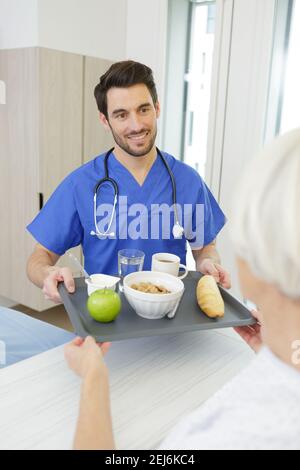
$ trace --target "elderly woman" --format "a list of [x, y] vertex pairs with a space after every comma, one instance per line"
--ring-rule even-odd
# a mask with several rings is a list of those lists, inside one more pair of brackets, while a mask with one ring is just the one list
[[[238, 202], [233, 211], [232, 224], [232, 237], [236, 251], [240, 282], [243, 295], [257, 305], [259, 311], [254, 313], [258, 320], [257, 326], [240, 328], [236, 330], [257, 354], [251, 364], [215, 395], [174, 429], [161, 445], [160, 449], [300, 449], [300, 222], [300, 130], [295, 130], [277, 140], [252, 162], [238, 188]], [[110, 417], [107, 372], [100, 350], [92, 339], [88, 338], [85, 342], [79, 339], [66, 347], [66, 356], [70, 366], [83, 377], [81, 409], [75, 442], [76, 448], [113, 448], [114, 444]]]

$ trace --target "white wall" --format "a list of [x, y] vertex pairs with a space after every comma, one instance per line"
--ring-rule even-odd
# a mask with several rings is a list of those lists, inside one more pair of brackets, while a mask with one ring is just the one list
[[128, 58], [145, 63], [153, 69], [160, 96], [162, 100], [165, 71], [167, 32], [168, 0], [140, 0], [128, 0], [127, 13], [126, 53]]
[[[39, 46], [45, 47], [113, 60], [133, 59], [149, 65], [153, 70], [161, 103], [164, 103], [164, 90], [167, 32], [168, 0], [111, 0], [38, 0]], [[161, 132], [158, 134], [158, 145], [160, 145]], [[163, 123], [163, 108], [160, 122]]]
[[127, 0], [38, 0], [38, 25], [39, 46], [112, 60], [121, 60], [126, 54], [126, 33], [127, 11]]
[[113, 0], [0, 0], [0, 49], [39, 46], [112, 60], [134, 59], [145, 63], [153, 69], [161, 101], [163, 101], [166, 53], [167, 33], [168, 0]]
[[[238, 196], [235, 191], [237, 183], [245, 165], [263, 146], [272, 53], [275, 0], [239, 0], [234, 2], [227, 0], [223, 12], [225, 21], [220, 27], [220, 32], [218, 49], [222, 52], [216, 59], [215, 67], [216, 73], [213, 83], [213, 100], [209, 136], [209, 161], [207, 179], [212, 190], [229, 219], [234, 198]], [[229, 235], [228, 227], [225, 227], [218, 238], [218, 246], [221, 256], [223, 265], [232, 273], [233, 281], [233, 293], [240, 296], [238, 285], [234, 251]], [[232, 12], [232, 21], [227, 20]], [[226, 64], [221, 63], [226, 57]]]
[[0, 0], [0, 49], [7, 49], [40, 46], [75, 53], [99, 57], [112, 60], [121, 60], [126, 54], [127, 1], [128, 0]]
[[166, 53], [167, 33], [168, 0], [113, 0], [0, 0], [0, 49], [39, 46], [112, 60], [134, 59], [145, 63], [153, 69], [161, 101], [163, 101]]
[[166, 68], [167, 29], [168, 19], [168, 0], [128, 0], [127, 9], [127, 23], [126, 46], [126, 58], [139, 61], [151, 67], [154, 73], [154, 76], [162, 109], [158, 127], [159, 127], [157, 145], [161, 147], [162, 135], [161, 129], [164, 117], [164, 87]]
[[[38, 0], [39, 46], [50, 48], [113, 60], [133, 59], [149, 65], [153, 70], [160, 99], [163, 105], [164, 97], [164, 90], [167, 32], [168, 0], [111, 0]], [[160, 132], [157, 139], [160, 146]], [[159, 123], [163, 122], [163, 113]]]
[[27, 47], [32, 47], [38, 45], [38, 21], [37, 4], [38, 0], [0, 0], [0, 49], [7, 49]]

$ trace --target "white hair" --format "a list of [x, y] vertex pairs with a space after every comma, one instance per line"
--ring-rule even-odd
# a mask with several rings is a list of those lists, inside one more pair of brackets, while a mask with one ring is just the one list
[[235, 202], [232, 209], [231, 222], [231, 237], [233, 241], [236, 254], [245, 260], [254, 274], [261, 279], [276, 286], [284, 294], [294, 299], [300, 299], [300, 128], [278, 138], [267, 147], [263, 151], [258, 157], [251, 161], [238, 185]]

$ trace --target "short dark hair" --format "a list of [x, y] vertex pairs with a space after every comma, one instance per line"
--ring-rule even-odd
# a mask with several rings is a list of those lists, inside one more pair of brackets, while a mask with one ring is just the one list
[[145, 84], [147, 87], [152, 97], [153, 103], [156, 104], [158, 100], [157, 92], [152, 70], [147, 66], [138, 62], [130, 60], [115, 63], [109, 68], [105, 74], [100, 77], [100, 81], [96, 87], [95, 86], [94, 94], [99, 111], [104, 114], [108, 120], [107, 105], [107, 93], [109, 89], [114, 87], [125, 88], [138, 84]]

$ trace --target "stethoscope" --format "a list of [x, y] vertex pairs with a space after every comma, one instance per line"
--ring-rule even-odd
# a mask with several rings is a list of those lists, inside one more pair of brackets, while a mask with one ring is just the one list
[[[114, 232], [110, 232], [111, 227], [116, 210], [116, 205], [118, 201], [119, 190], [117, 182], [112, 178], [109, 177], [108, 164], [108, 158], [115, 148], [111, 148], [106, 154], [104, 159], [105, 177], [98, 181], [94, 189], [93, 206], [94, 204], [94, 219], [95, 231], [91, 231], [90, 234], [92, 236], [96, 236], [100, 238], [112, 236], [116, 236]], [[97, 211], [97, 195], [100, 188], [104, 183], [109, 183], [112, 185], [114, 192], [114, 197], [113, 208], [110, 220], [108, 226], [107, 230], [104, 232], [100, 232], [97, 223], [96, 213]], [[173, 202], [175, 223], [173, 227], [172, 231], [174, 238], [181, 238], [184, 233], [184, 229], [179, 222], [177, 207], [176, 186], [174, 176], [166, 160], [159, 149], [156, 148], [158, 154], [167, 170], [171, 180], [172, 188], [172, 196]]]

